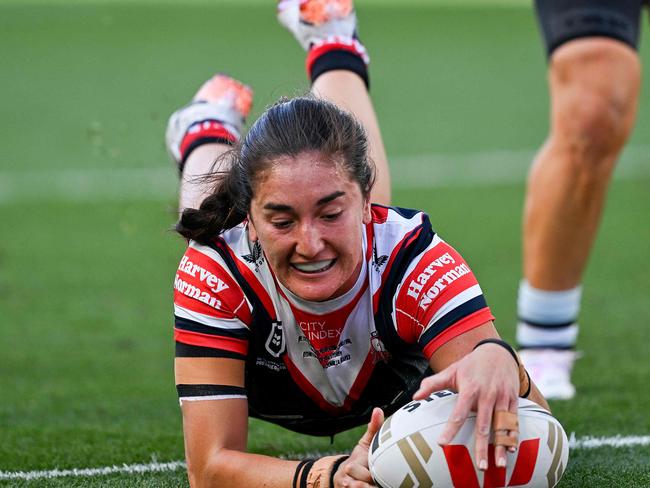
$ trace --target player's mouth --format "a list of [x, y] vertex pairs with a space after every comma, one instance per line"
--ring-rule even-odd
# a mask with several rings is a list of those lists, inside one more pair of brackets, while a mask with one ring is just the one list
[[310, 274], [314, 274], [321, 273], [327, 271], [333, 267], [336, 262], [336, 259], [331, 259], [329, 260], [323, 260], [306, 263], [291, 263], [292, 267], [302, 273]]

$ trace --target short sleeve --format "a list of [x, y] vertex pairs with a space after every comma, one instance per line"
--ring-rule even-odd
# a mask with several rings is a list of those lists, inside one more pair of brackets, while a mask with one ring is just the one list
[[395, 319], [398, 335], [407, 343], [419, 343], [427, 359], [442, 345], [460, 334], [494, 319], [475, 276], [461, 255], [448, 244], [436, 236], [430, 246], [419, 256], [406, 273], [396, 294], [395, 301]]
[[252, 319], [250, 306], [241, 288], [229, 271], [219, 255], [211, 248], [191, 243], [180, 263], [174, 279], [174, 309], [175, 321], [174, 336], [176, 343], [177, 356], [194, 356], [205, 355], [217, 357], [226, 357], [245, 358], [248, 350], [249, 329]]

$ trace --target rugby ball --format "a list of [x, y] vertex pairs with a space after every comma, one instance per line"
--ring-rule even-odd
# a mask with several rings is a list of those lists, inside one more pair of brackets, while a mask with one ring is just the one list
[[497, 468], [494, 462], [494, 448], [491, 438], [489, 448], [489, 467], [484, 472], [477, 469], [474, 452], [475, 413], [471, 414], [451, 443], [443, 447], [437, 444], [437, 440], [441, 434], [457, 400], [457, 393], [444, 390], [432, 394], [427, 399], [407, 404], [387, 419], [372, 441], [368, 459], [370, 471], [377, 485], [382, 488], [429, 488], [433, 487], [482, 488], [511, 487], [550, 488], [557, 484], [566, 469], [569, 451], [568, 439], [561, 425], [549, 412], [532, 401], [519, 399], [519, 443], [516, 453], [507, 453], [507, 468]]

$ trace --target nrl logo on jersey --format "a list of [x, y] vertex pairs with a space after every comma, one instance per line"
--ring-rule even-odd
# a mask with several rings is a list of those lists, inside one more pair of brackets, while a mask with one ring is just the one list
[[242, 256], [243, 259], [249, 263], [253, 264], [255, 267], [255, 272], [259, 271], [260, 266], [263, 264], [265, 259], [263, 253], [261, 245], [259, 241], [255, 241], [251, 250], [251, 254], [247, 254]]
[[377, 250], [376, 245], [373, 245], [373, 266], [376, 272], [380, 274], [382, 266], [386, 263], [388, 259], [387, 255], [378, 256]]
[[278, 357], [285, 352], [286, 348], [286, 343], [285, 336], [283, 330], [283, 326], [281, 321], [274, 321], [272, 324], [271, 329], [265, 345], [268, 352], [274, 357]]

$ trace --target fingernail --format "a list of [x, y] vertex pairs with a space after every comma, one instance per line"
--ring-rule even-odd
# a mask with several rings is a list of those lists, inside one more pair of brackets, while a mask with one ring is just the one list
[[479, 462], [479, 469], [483, 471], [487, 470], [488, 465], [486, 460], [484, 459]]
[[506, 458], [504, 457], [500, 457], [497, 461], [497, 463], [496, 463], [498, 467], [505, 467], [506, 465]]
[[438, 440], [438, 444], [444, 445], [445, 444], [449, 443], [449, 438], [446, 436], [440, 436]]

